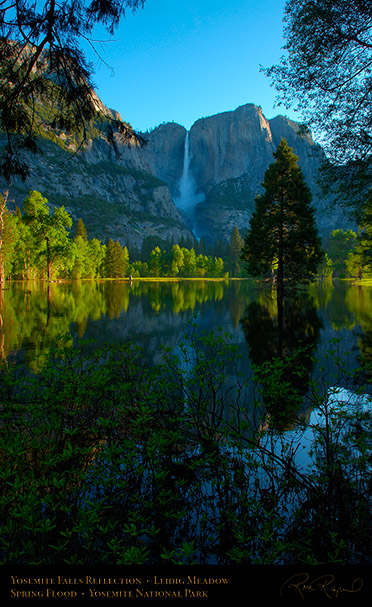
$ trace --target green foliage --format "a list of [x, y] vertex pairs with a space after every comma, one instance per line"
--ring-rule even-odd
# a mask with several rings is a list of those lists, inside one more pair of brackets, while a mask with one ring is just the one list
[[150, 254], [148, 264], [147, 271], [150, 276], [187, 277], [185, 278], [196, 277], [224, 277], [224, 264], [223, 259], [200, 254], [197, 256], [194, 248], [188, 249], [177, 244], [173, 246], [170, 252], [161, 251], [159, 247], [155, 247]]
[[266, 192], [256, 198], [256, 209], [251, 218], [249, 231], [246, 237], [241, 258], [246, 261], [249, 274], [253, 276], [263, 276], [276, 271], [278, 291], [282, 292], [285, 284], [305, 282], [315, 275], [322, 256], [320, 242], [311, 205], [311, 194], [304, 180], [303, 175], [297, 163], [298, 159], [283, 138], [274, 154], [275, 160], [266, 171], [263, 185]]
[[162, 263], [162, 253], [159, 247], [157, 246], [151, 251], [148, 262], [148, 267], [149, 275], [157, 277], [161, 275]]
[[[249, 413], [251, 379], [234, 374], [237, 352], [224, 331], [198, 336], [191, 325], [189, 336], [176, 353], [166, 349], [161, 364], [147, 369], [141, 351], [132, 345], [91, 348], [92, 354], [84, 353], [89, 344], [82, 344], [76, 350], [64, 346], [53, 354], [38, 376], [22, 375], [11, 366], [3, 372], [0, 395], [0, 447], [3, 459], [0, 474], [0, 561], [4, 564], [159, 564], [165, 561], [177, 564], [290, 564], [313, 563], [371, 564], [372, 556], [369, 540], [372, 508], [371, 477], [371, 410], [318, 382], [309, 393], [318, 415], [311, 425], [313, 465], [305, 468], [296, 462], [296, 442], [281, 438], [266, 426], [264, 409], [258, 425], [252, 424]], [[276, 360], [260, 378], [279, 394], [289, 379], [278, 374]]]
[[280, 64], [265, 70], [277, 88], [280, 101], [288, 107], [294, 104], [309, 128], [315, 132], [326, 149], [328, 157], [338, 164], [343, 164], [347, 161], [370, 157], [372, 140], [370, 95], [371, 87], [371, 8], [369, 2], [334, 0], [317, 0], [313, 2], [306, 0], [286, 0], [284, 22], [285, 53], [281, 59]]
[[105, 276], [112, 278], [116, 278], [123, 277], [128, 275], [129, 263], [129, 256], [128, 251], [126, 247], [121, 247], [119, 241], [114, 242], [111, 238], [107, 245], [105, 263]]
[[241, 270], [239, 263], [244, 245], [244, 241], [241, 237], [237, 226], [235, 226], [231, 234], [230, 243], [229, 261], [233, 276], [240, 276]]
[[332, 279], [333, 275], [333, 268], [334, 268], [332, 259], [330, 259], [327, 253], [328, 252], [325, 252], [323, 258], [323, 259], [318, 268], [318, 273], [321, 278], [328, 279]]
[[355, 251], [357, 236], [355, 232], [349, 229], [345, 231], [340, 229], [331, 231], [333, 232], [329, 237], [325, 246], [326, 247], [327, 253], [332, 262], [332, 267], [333, 275], [337, 277], [344, 278], [348, 275], [347, 261], [354, 252]]
[[[31, 191], [25, 200], [23, 216], [19, 210], [15, 217], [6, 210], [6, 203], [3, 199], [4, 224], [1, 249], [5, 275], [24, 279], [35, 278], [94, 278], [98, 277], [121, 278], [131, 275], [138, 277], [149, 276], [180, 277], [221, 277], [225, 275], [224, 263], [221, 258], [202, 255], [196, 256], [194, 248], [180, 247], [153, 237], [144, 240], [141, 256], [146, 256], [143, 262], [134, 260], [130, 262], [128, 248], [110, 238], [105, 246], [96, 238], [89, 240], [83, 220], [78, 220], [73, 239], [70, 233], [72, 219], [63, 207], [55, 207], [51, 214], [48, 202], [38, 191]], [[157, 241], [166, 247], [162, 251]]]
[[364, 206], [357, 239], [356, 244], [355, 251], [352, 251], [353, 255], [349, 255], [348, 263], [350, 271], [354, 270], [353, 274], [361, 278], [365, 274], [371, 277], [372, 269], [372, 190], [370, 190], [365, 203]]
[[0, 15], [0, 129], [7, 133], [7, 142], [2, 151], [0, 171], [8, 181], [14, 175], [27, 176], [29, 168], [22, 151], [26, 149], [33, 152], [37, 152], [37, 139], [40, 135], [53, 136], [57, 129], [74, 135], [81, 145], [96, 127], [96, 118], [106, 125], [107, 138], [115, 147], [114, 132], [119, 132], [122, 138], [141, 140], [129, 125], [117, 120], [109, 111], [106, 116], [102, 107], [99, 112], [91, 80], [92, 66], [87, 60], [81, 46], [81, 40], [89, 41], [96, 53], [92, 32], [95, 26], [102, 26], [112, 35], [126, 9], [134, 10], [144, 5], [144, 0], [132, 0], [100, 2], [82, 0], [77, 3], [66, 0], [59, 4], [45, 1], [38, 4], [24, 0], [6, 1], [1, 4]]
[[3, 281], [6, 277], [10, 275], [13, 266], [14, 250], [19, 237], [19, 232], [17, 228], [17, 223], [15, 217], [7, 210], [7, 201], [0, 193], [0, 280]]
[[359, 279], [366, 278], [370, 278], [372, 274], [372, 195], [370, 190], [364, 202], [357, 235], [353, 230], [334, 230], [326, 242], [326, 248], [333, 276], [344, 278], [354, 277]]
[[50, 279], [62, 266], [66, 267], [72, 260], [71, 242], [69, 239], [69, 234], [67, 229], [71, 227], [72, 221], [70, 217], [63, 207], [54, 209], [52, 216], [48, 207], [48, 201], [38, 192], [32, 191], [24, 202], [24, 214], [22, 220], [29, 229], [29, 235], [32, 241], [29, 245], [33, 250], [38, 268], [42, 275], [44, 274]]
[[75, 238], [79, 236], [83, 238], [85, 240], [87, 240], [87, 231], [83, 221], [80, 217], [77, 223], [75, 234]]

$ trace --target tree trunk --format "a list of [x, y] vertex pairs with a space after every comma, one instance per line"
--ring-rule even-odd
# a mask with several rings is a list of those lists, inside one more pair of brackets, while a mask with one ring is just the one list
[[279, 291], [277, 288], [277, 318], [278, 328], [277, 326], [278, 332], [278, 347], [277, 354], [280, 359], [283, 355], [283, 347], [284, 325], [284, 295], [283, 291]]
[[283, 233], [284, 229], [284, 208], [283, 195], [280, 204], [280, 212], [279, 231], [278, 254], [278, 259], [277, 282], [277, 289], [278, 297], [283, 298], [284, 294], [284, 237]]
[[50, 252], [50, 246], [49, 239], [50, 238], [46, 237], [47, 255], [47, 277], [48, 281], [50, 280], [51, 276], [51, 271]]
[[4, 230], [4, 215], [6, 208], [8, 195], [8, 191], [6, 191], [5, 196], [0, 197], [1, 201], [0, 210], [0, 282], [4, 282], [4, 264], [2, 250]]

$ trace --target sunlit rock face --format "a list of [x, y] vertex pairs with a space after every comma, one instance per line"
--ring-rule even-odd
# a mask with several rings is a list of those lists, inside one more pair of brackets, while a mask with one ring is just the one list
[[[30, 190], [38, 190], [48, 199], [51, 205], [64, 205], [75, 221], [81, 217], [86, 225], [89, 237], [96, 237], [103, 241], [111, 238], [134, 249], [139, 249], [146, 238], [178, 242], [193, 235], [211, 240], [223, 238], [229, 240], [235, 225], [243, 233], [248, 229], [257, 194], [261, 192], [265, 170], [274, 161], [273, 154], [283, 136], [297, 155], [306, 180], [313, 193], [313, 205], [321, 234], [326, 237], [332, 229], [353, 227], [341, 209], [323, 197], [317, 181], [319, 168], [324, 160], [324, 152], [314, 142], [309, 132], [302, 132], [300, 125], [282, 116], [267, 121], [259, 105], [247, 104], [230, 111], [197, 120], [188, 132], [182, 125], [167, 122], [142, 135], [147, 142], [142, 148], [134, 136], [129, 143], [116, 134], [116, 151], [96, 127], [92, 126], [87, 143], [81, 148], [77, 145], [76, 136], [59, 131], [46, 133], [39, 141], [40, 154], [27, 156], [31, 171], [25, 182], [17, 178], [12, 181], [9, 193], [10, 206], [21, 205]], [[0, 144], [5, 145], [4, 135], [0, 135]], [[112, 117], [120, 117], [112, 110]], [[2, 190], [7, 185], [0, 183]], [[97, 108], [100, 102], [97, 96]]]
[[232, 112], [226, 112], [207, 118], [201, 119], [194, 123], [190, 131], [191, 165], [190, 167], [199, 189], [206, 193], [215, 185], [228, 179], [232, 179], [248, 174], [253, 183], [259, 184], [259, 176], [272, 159], [273, 143], [269, 123], [263, 115], [261, 109], [253, 105], [245, 105]]
[[327, 212], [327, 200], [322, 200], [317, 182], [319, 168], [324, 158], [323, 152], [314, 142], [308, 132], [302, 133], [298, 124], [281, 116], [269, 121], [265, 118], [260, 107], [253, 105], [244, 105], [236, 110], [199, 121], [192, 127], [190, 137], [196, 150], [204, 146], [208, 147], [209, 165], [197, 168], [197, 153], [193, 164], [199, 188], [205, 191], [205, 201], [196, 207], [196, 229], [200, 235], [209, 236], [212, 232], [227, 239], [236, 224], [241, 231], [247, 229], [254, 208], [256, 195], [262, 192], [262, 183], [266, 169], [274, 161], [273, 154], [283, 136], [299, 157], [299, 163], [314, 197], [313, 203], [316, 210], [319, 227], [328, 231], [329, 219]]
[[[189, 179], [194, 189], [194, 205], [189, 205], [188, 214], [192, 216], [192, 225], [196, 235], [211, 238], [229, 238], [235, 225], [241, 230], [247, 229], [255, 204], [255, 198], [261, 191], [265, 171], [274, 160], [273, 154], [283, 136], [297, 155], [306, 180], [313, 193], [313, 202], [320, 231], [324, 236], [333, 229], [350, 227], [350, 221], [340, 209], [330, 204], [330, 200], [324, 198], [317, 182], [320, 167], [325, 158], [323, 151], [313, 140], [309, 132], [301, 128], [299, 124], [283, 116], [268, 120], [264, 116], [261, 108], [252, 104], [240, 106], [235, 111], [225, 112], [197, 120], [189, 130]], [[156, 157], [150, 164], [155, 174], [166, 182], [176, 203], [180, 193], [180, 185], [185, 179], [184, 171], [185, 145], [181, 152], [187, 136], [179, 124], [163, 125], [151, 133], [150, 145], [147, 152], [150, 156], [153, 152]]]
[[[18, 178], [14, 178], [9, 189], [9, 207], [21, 206], [30, 189], [40, 191], [48, 200], [51, 206], [64, 206], [75, 221], [82, 217], [87, 229], [89, 238], [96, 237], [105, 242], [109, 237], [133, 249], [139, 249], [146, 237], [150, 236], [163, 241], [167, 240], [177, 242], [183, 237], [188, 238], [191, 234], [182, 215], [173, 200], [166, 182], [155, 175], [148, 156], [133, 138], [129, 143], [121, 140], [120, 135], [116, 136], [116, 145], [115, 149], [99, 132], [93, 132], [91, 137], [81, 149], [77, 149], [76, 142], [73, 136], [69, 137], [62, 133], [55, 134], [53, 138], [45, 137], [39, 141], [40, 154], [28, 154], [27, 158], [30, 168], [30, 175], [24, 182]], [[180, 152], [183, 159], [183, 141]]]

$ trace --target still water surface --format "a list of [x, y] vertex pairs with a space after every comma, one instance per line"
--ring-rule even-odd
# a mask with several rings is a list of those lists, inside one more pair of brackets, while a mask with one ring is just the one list
[[221, 327], [230, 334], [245, 361], [263, 362], [283, 352], [290, 352], [301, 344], [306, 344], [322, 361], [333, 340], [337, 340], [339, 349], [348, 356], [350, 366], [355, 365], [361, 356], [365, 358], [372, 357], [372, 287], [356, 285], [343, 281], [324, 281], [311, 286], [308, 293], [298, 293], [295, 299], [285, 303], [283, 325], [279, 328], [275, 291], [248, 280], [220, 282], [191, 280], [175, 282], [146, 282], [92, 281], [48, 283], [42, 281], [9, 283], [0, 291], [1, 333], [1, 352], [3, 359], [25, 361], [35, 372], [42, 365], [50, 350], [63, 336], [75, 344], [82, 339], [92, 339], [100, 343], [124, 343], [130, 341], [141, 345], [148, 361], [157, 362], [160, 356], [160, 345], [176, 347], [188, 331], [188, 323], [195, 321], [200, 331], [214, 331]]
[[[345, 362], [345, 371], [353, 371], [361, 361], [369, 362], [372, 358], [372, 288], [344, 282], [320, 282], [284, 303], [283, 315], [278, 314], [275, 292], [269, 287], [264, 288], [253, 280], [219, 282], [190, 280], [177, 282], [137, 282], [91, 281], [52, 283], [8, 283], [1, 291], [1, 353], [3, 361], [9, 365], [17, 361], [35, 372], [39, 371], [48, 358], [51, 349], [62, 340], [72, 346], [83, 339], [93, 340], [95, 345], [133, 342], [142, 346], [144, 359], [150, 364], [161, 362], [161, 345], [175, 350], [190, 331], [189, 323], [194, 323], [197, 333], [224, 330], [240, 353], [240, 370], [245, 377], [249, 377], [254, 366], [273, 360], [289, 360], [284, 378], [291, 387], [286, 394], [274, 389], [268, 401], [281, 412], [294, 385], [302, 398], [309, 389], [311, 377], [318, 384], [325, 382], [325, 389], [335, 386], [332, 398], [341, 396], [353, 405], [354, 385], [345, 383], [333, 358], [328, 355], [330, 348]], [[273, 452], [279, 455], [290, 444], [294, 447], [298, 465], [308, 467], [311, 425], [304, 433], [285, 419], [284, 434], [274, 436]], [[199, 505], [205, 502], [214, 537], [215, 513], [220, 493], [213, 494], [214, 482], [207, 477], [202, 489], [202, 497], [190, 506], [189, 522], [193, 529], [198, 529]], [[283, 511], [278, 501], [278, 510], [287, 529], [286, 493], [281, 491], [284, 500]], [[318, 412], [304, 406], [300, 416], [307, 420]], [[270, 432], [259, 443], [271, 455]], [[265, 491], [265, 465], [258, 473], [262, 472], [261, 489]], [[261, 428], [268, 418], [257, 420]], [[270, 410], [269, 417], [275, 417], [275, 411]], [[239, 485], [233, 487], [239, 497]], [[98, 346], [87, 343], [87, 349]], [[297, 498], [291, 507], [298, 507]], [[367, 399], [365, 403], [369, 409], [371, 402]], [[210, 560], [213, 564], [214, 546]]]
[[[73, 346], [84, 340], [89, 340], [85, 348], [94, 348], [98, 345], [131, 342], [141, 346], [147, 364], [154, 364], [162, 361], [162, 345], [175, 351], [190, 331], [190, 323], [196, 326], [196, 332], [217, 332], [222, 328], [236, 347], [239, 355], [239, 369], [245, 378], [252, 377], [252, 366], [270, 361], [277, 357], [295, 356], [295, 363], [285, 371], [285, 377], [304, 397], [302, 408], [297, 411], [304, 420], [311, 421], [316, 413], [305, 397], [309, 390], [310, 380], [322, 386], [323, 394], [341, 386], [353, 393], [353, 381], [340, 375], [333, 358], [339, 356], [347, 372], [353, 371], [360, 363], [372, 360], [372, 287], [357, 285], [344, 281], [323, 281], [309, 287], [308, 292], [300, 292], [284, 305], [283, 321], [280, 327], [275, 290], [250, 280], [218, 282], [189, 280], [169, 282], [134, 281], [131, 285], [122, 281], [91, 281], [48, 283], [42, 281], [8, 283], [1, 292], [1, 357], [8, 365], [16, 361], [37, 373], [46, 362], [52, 348], [62, 342]], [[298, 375], [296, 352], [305, 347], [306, 355], [300, 359], [305, 373]], [[252, 407], [251, 422], [256, 428], [263, 423]], [[277, 398], [276, 408], [280, 411], [286, 406], [286, 396]], [[284, 426], [289, 438], [293, 424], [284, 419]], [[255, 397], [249, 393], [246, 402], [252, 403]], [[306, 440], [306, 434], [301, 440], [302, 446]], [[328, 356], [331, 348], [335, 356]], [[234, 382], [232, 375], [227, 381]]]

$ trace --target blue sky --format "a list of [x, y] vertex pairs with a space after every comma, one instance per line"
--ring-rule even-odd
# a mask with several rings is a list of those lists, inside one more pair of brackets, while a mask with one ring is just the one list
[[[105, 105], [120, 112], [121, 116], [136, 129], [142, 131], [155, 127], [163, 122], [174, 121], [188, 128], [199, 118], [234, 109], [244, 103], [254, 103], [262, 106], [265, 116], [270, 118], [280, 113], [296, 116], [280, 108], [274, 108], [275, 92], [266, 76], [259, 71], [259, 65], [269, 66], [278, 61], [283, 52], [282, 23], [284, 0], [186, 0], [146, 0], [144, 8], [137, 11], [135, 15], [128, 13], [110, 42], [97, 44], [97, 48], [112, 70], [102, 63], [97, 65], [94, 78], [98, 94]], [[103, 41], [109, 39], [99, 34]]]

